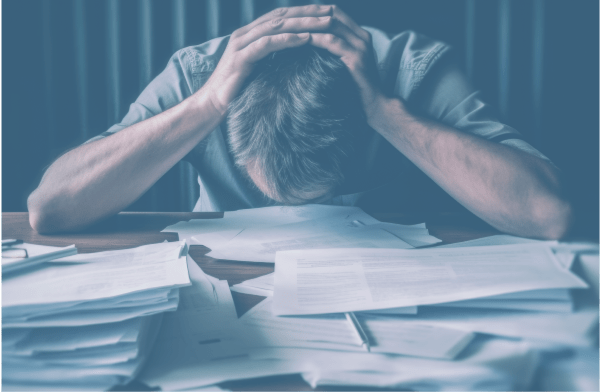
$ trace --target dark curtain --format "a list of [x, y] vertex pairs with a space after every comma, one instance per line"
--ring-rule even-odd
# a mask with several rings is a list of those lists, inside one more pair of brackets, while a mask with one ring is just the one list
[[[181, 48], [229, 33], [275, 7], [307, 4], [312, 1], [291, 0], [6, 0], [2, 2], [3, 44], [2, 159], [3, 211], [26, 211], [26, 197], [39, 182], [44, 169], [61, 154], [120, 121], [140, 92], [165, 66], [171, 54]], [[590, 227], [598, 227], [598, 0], [376, 0], [364, 1], [348, 0], [335, 2], [360, 24], [377, 27], [391, 34], [411, 29], [451, 44], [463, 60], [465, 71], [474, 84], [497, 109], [501, 119], [522, 132], [526, 139], [549, 157], [564, 171], [575, 206]], [[129, 209], [151, 211], [190, 211], [198, 195], [194, 169], [184, 162], [178, 164]]]

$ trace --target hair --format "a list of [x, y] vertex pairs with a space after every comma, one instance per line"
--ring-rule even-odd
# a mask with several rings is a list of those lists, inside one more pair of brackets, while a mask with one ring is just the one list
[[227, 118], [229, 146], [236, 165], [247, 175], [249, 166], [258, 171], [271, 194], [267, 196], [287, 204], [299, 204], [305, 201], [307, 194], [329, 190], [343, 182], [345, 170], [351, 159], [357, 134], [363, 131], [366, 126], [357, 86], [341, 59], [321, 49], [307, 46], [275, 52], [259, 62], [239, 95], [230, 105]]

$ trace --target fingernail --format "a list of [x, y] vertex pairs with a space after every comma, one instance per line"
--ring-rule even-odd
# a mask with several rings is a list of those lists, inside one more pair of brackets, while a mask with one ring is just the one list
[[318, 18], [323, 21], [327, 21], [331, 19], [331, 16], [326, 16]]
[[308, 38], [310, 34], [308, 33], [300, 33], [299, 35], [298, 33], [298, 37], [302, 39]]

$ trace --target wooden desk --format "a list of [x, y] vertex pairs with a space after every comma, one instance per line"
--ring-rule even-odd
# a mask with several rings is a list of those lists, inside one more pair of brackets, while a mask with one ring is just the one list
[[[10, 238], [21, 239], [29, 243], [54, 246], [65, 246], [73, 244], [77, 246], [79, 253], [86, 253], [129, 248], [166, 241], [178, 241], [177, 234], [159, 232], [164, 228], [179, 221], [193, 219], [217, 219], [222, 217], [223, 213], [150, 213], [124, 212], [84, 232], [58, 235], [40, 235], [29, 226], [28, 213], [2, 213], [2, 237], [6, 239]], [[372, 215], [382, 221], [406, 224], [426, 222], [430, 233], [448, 243], [470, 240], [499, 233], [475, 217], [450, 213], [424, 217], [412, 216], [404, 214], [391, 214], [381, 213]], [[228, 281], [230, 285], [273, 272], [274, 268], [272, 264], [260, 263], [248, 263], [217, 260], [204, 255], [210, 250], [205, 247], [192, 245], [189, 254], [206, 273], [220, 279]], [[298, 374], [293, 376], [281, 376], [222, 383], [222, 388], [234, 390], [312, 390]], [[262, 297], [231, 292], [238, 312], [238, 318], [264, 298]], [[126, 389], [137, 390], [148, 389], [143, 385], [133, 383]]]

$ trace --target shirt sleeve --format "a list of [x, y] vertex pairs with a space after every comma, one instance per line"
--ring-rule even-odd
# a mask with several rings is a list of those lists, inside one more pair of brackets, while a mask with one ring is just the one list
[[545, 160], [550, 160], [524, 140], [521, 134], [513, 128], [500, 122], [496, 117], [491, 107], [482, 100], [480, 93], [473, 88], [451, 54], [449, 54], [434, 65], [424, 78], [409, 105], [418, 111], [457, 129], [482, 137], [486, 139], [513, 147]]
[[130, 126], [154, 116], [176, 105], [181, 102], [192, 94], [192, 80], [188, 71], [189, 52], [187, 48], [179, 51], [174, 54], [169, 61], [165, 69], [154, 79], [149, 84], [142, 92], [133, 104], [131, 104], [129, 110], [120, 123], [115, 124], [106, 131], [85, 142], [88, 143], [107, 137]]

